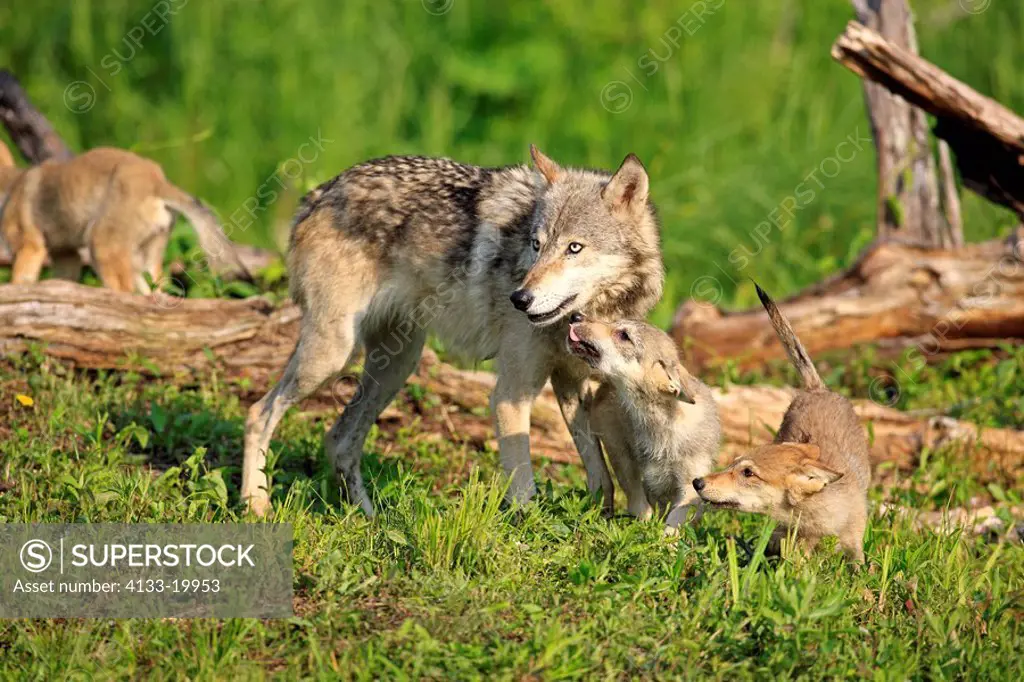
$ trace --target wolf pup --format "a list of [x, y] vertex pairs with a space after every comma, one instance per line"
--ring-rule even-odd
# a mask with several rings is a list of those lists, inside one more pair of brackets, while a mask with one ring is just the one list
[[168, 182], [159, 165], [125, 150], [98, 147], [64, 162], [51, 161], [23, 170], [0, 169], [0, 202], [3, 206], [0, 235], [14, 255], [12, 278], [14, 284], [36, 282], [48, 254], [52, 257], [57, 277], [77, 279], [81, 266], [78, 250], [87, 246], [92, 264], [106, 286], [117, 291], [149, 293], [150, 288], [143, 273], [148, 273], [153, 282], [160, 280], [163, 256], [174, 220], [173, 212], [183, 214], [195, 227], [200, 244], [215, 269], [231, 269], [248, 274], [221, 230], [215, 215], [198, 200]]
[[508, 495], [511, 502], [527, 502], [535, 493], [529, 446], [530, 407], [549, 377], [587, 471], [588, 488], [612, 496], [613, 484], [599, 448], [590, 438], [586, 405], [591, 369], [565, 349], [566, 318], [576, 310], [594, 317], [641, 317], [661, 296], [663, 277], [658, 226], [648, 198], [649, 176], [637, 158], [629, 154], [615, 174], [561, 167], [531, 146], [534, 167], [482, 168], [429, 157], [390, 157], [357, 165], [307, 194], [295, 217], [288, 258], [291, 294], [303, 312], [299, 340], [279, 383], [248, 411], [241, 496], [257, 514], [266, 511], [269, 503], [264, 463], [272, 434], [286, 410], [338, 374], [360, 344], [366, 351], [358, 393], [325, 437], [325, 448], [348, 500], [373, 513], [360, 471], [363, 442], [371, 426], [417, 365], [428, 329], [471, 358], [496, 358], [497, 380], [491, 399], [502, 464], [510, 480]]
[[785, 526], [776, 531], [775, 542], [782, 538], [786, 527], [796, 526], [797, 536], [810, 551], [823, 536], [836, 535], [847, 557], [859, 563], [863, 562], [863, 539], [867, 518], [867, 492], [871, 475], [865, 434], [849, 400], [826, 389], [805, 349], [796, 337], [792, 328], [768, 294], [757, 286], [757, 292], [790, 359], [800, 375], [804, 390], [797, 394], [786, 412], [774, 442], [740, 457], [726, 470], [693, 481], [693, 486], [703, 500], [715, 506], [770, 515]]
[[586, 320], [577, 313], [572, 319], [566, 340], [569, 350], [586, 362], [607, 380], [596, 390], [591, 407], [591, 425], [595, 436], [604, 446], [616, 476], [627, 497], [629, 514], [642, 518], [648, 518], [654, 510], [667, 516], [667, 526], [674, 528], [685, 518], [687, 506], [700, 502], [690, 482], [711, 472], [721, 442], [721, 428], [717, 405], [708, 387], [689, 373], [680, 362], [675, 344], [667, 334], [647, 323], [627, 320], [612, 323]]

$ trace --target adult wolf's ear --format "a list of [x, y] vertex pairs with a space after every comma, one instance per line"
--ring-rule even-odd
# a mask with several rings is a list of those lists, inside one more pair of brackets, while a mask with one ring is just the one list
[[632, 152], [624, 160], [619, 168], [603, 189], [601, 195], [611, 210], [616, 211], [624, 211], [635, 217], [642, 216], [646, 208], [649, 191], [649, 180], [644, 166]]
[[553, 183], [561, 176], [563, 171], [560, 166], [551, 159], [542, 153], [536, 146], [531, 144], [530, 149], [531, 158], [535, 168], [545, 179], [549, 184]]
[[654, 363], [651, 369], [652, 383], [659, 392], [690, 404], [696, 404], [687, 381], [688, 376], [681, 366], [670, 366], [659, 360]]

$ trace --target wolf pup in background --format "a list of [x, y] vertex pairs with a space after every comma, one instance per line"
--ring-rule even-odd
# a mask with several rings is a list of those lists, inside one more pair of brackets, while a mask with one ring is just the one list
[[717, 405], [709, 388], [689, 373], [680, 362], [676, 345], [667, 334], [647, 323], [627, 320], [612, 323], [586, 320], [579, 313], [572, 318], [566, 341], [569, 350], [592, 366], [605, 380], [595, 392], [590, 413], [594, 435], [604, 446], [616, 476], [627, 497], [629, 514], [645, 519], [655, 510], [666, 518], [669, 528], [676, 528], [685, 517], [687, 506], [700, 502], [690, 482], [711, 472], [721, 441], [721, 428]]
[[350, 501], [373, 513], [360, 471], [363, 444], [369, 429], [417, 365], [428, 329], [471, 358], [496, 358], [497, 382], [491, 398], [502, 464], [510, 479], [508, 498], [525, 503], [535, 494], [529, 443], [531, 405], [549, 377], [587, 471], [588, 488], [612, 496], [613, 485], [599, 448], [590, 437], [585, 401], [590, 383], [590, 368], [565, 349], [566, 318], [576, 310], [597, 318], [643, 317], [661, 296], [663, 276], [658, 227], [648, 196], [649, 178], [639, 159], [629, 154], [615, 174], [562, 167], [532, 147], [534, 167], [481, 168], [439, 158], [390, 157], [357, 165], [306, 195], [295, 219], [288, 258], [291, 294], [303, 312], [299, 341], [279, 383], [248, 411], [241, 495], [258, 514], [269, 505], [265, 461], [272, 433], [286, 410], [340, 372], [360, 344], [366, 351], [360, 390], [325, 437], [326, 451]]
[[77, 279], [81, 266], [79, 248], [88, 247], [91, 262], [106, 287], [119, 291], [150, 293], [144, 272], [155, 282], [160, 278], [163, 258], [174, 219], [172, 212], [183, 214], [192, 224], [213, 268], [247, 273], [212, 213], [198, 200], [167, 181], [159, 165], [125, 150], [98, 147], [64, 162], [49, 161], [24, 170], [0, 170], [0, 201], [3, 205], [0, 235], [14, 254], [12, 282], [16, 284], [36, 282], [48, 254], [52, 259], [57, 277]]
[[863, 563], [863, 539], [867, 518], [867, 492], [871, 475], [865, 434], [851, 404], [846, 398], [827, 390], [805, 349], [770, 296], [758, 286], [757, 292], [791, 361], [799, 372], [804, 390], [798, 393], [787, 410], [774, 442], [740, 457], [726, 470], [693, 481], [693, 486], [703, 500], [715, 506], [770, 515], [784, 525], [776, 533], [776, 543], [789, 527], [795, 527], [798, 539], [811, 551], [823, 536], [835, 535], [849, 559]]

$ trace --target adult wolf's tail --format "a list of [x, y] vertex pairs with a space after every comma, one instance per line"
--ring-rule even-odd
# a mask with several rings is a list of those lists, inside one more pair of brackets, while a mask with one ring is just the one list
[[755, 282], [757, 293], [790, 360], [797, 370], [805, 389], [810, 390], [826, 388], [821, 379], [808, 353], [796, 336], [789, 322], [778, 308], [774, 300]]
[[232, 243], [223, 232], [218, 220], [211, 210], [198, 199], [180, 189], [169, 182], [165, 182], [160, 192], [160, 197], [173, 210], [183, 215], [193, 226], [197, 234], [200, 247], [208, 257], [211, 270], [233, 273], [252, 282], [252, 276], [240, 259]]

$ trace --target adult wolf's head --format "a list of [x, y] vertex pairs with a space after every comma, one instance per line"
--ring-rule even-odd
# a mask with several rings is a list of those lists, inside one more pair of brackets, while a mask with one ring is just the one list
[[527, 314], [531, 322], [539, 326], [550, 325], [576, 310], [595, 317], [644, 317], [661, 296], [663, 276], [657, 221], [649, 199], [649, 179], [643, 166], [634, 154], [628, 155], [614, 175], [593, 171], [560, 167], [534, 147], [530, 147], [540, 193], [531, 233], [531, 243], [527, 253], [529, 268], [520, 288], [510, 296], [513, 306]]

